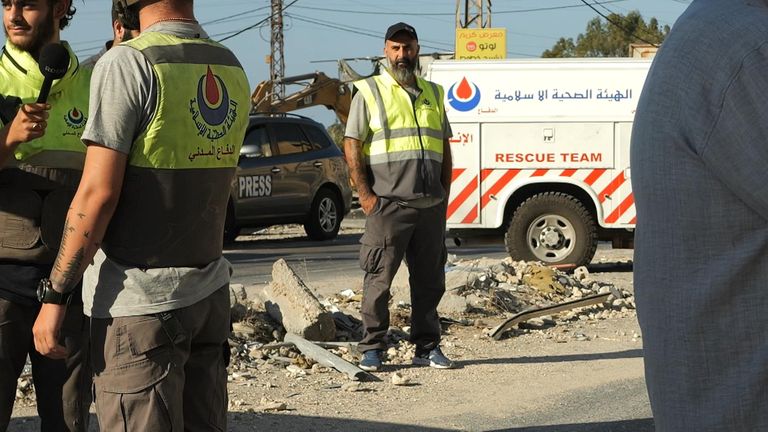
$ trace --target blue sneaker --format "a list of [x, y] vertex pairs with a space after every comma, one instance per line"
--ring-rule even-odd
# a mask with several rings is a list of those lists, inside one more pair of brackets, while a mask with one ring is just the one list
[[427, 365], [433, 368], [440, 369], [450, 369], [454, 367], [454, 363], [443, 354], [439, 346], [438, 346], [430, 350], [417, 347], [415, 356], [413, 357], [412, 364], [417, 365]]
[[382, 364], [381, 358], [382, 350], [372, 349], [373, 350], [368, 350], [363, 353], [363, 357], [359, 363], [359, 368], [365, 371], [377, 371], [381, 368]]

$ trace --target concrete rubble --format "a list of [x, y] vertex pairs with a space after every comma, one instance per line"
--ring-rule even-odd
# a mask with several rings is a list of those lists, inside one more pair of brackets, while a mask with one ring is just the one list
[[[233, 330], [230, 338], [231, 358], [228, 374], [229, 385], [269, 388], [273, 385], [268, 377], [281, 374], [299, 383], [313, 376], [327, 376], [327, 383], [342, 381], [326, 388], [347, 392], [374, 391], [362, 382], [349, 380], [355, 373], [347, 371], [347, 377], [333, 369], [334, 365], [327, 361], [318, 361], [300, 351], [285, 333], [291, 333], [314, 343], [317, 349], [325, 349], [333, 357], [355, 366], [359, 358], [355, 341], [359, 340], [361, 329], [359, 310], [362, 292], [341, 286], [336, 295], [322, 299], [281, 259], [274, 263], [271, 283], [254, 298], [248, 298], [243, 285], [232, 285], [230, 291]], [[487, 339], [486, 333], [492, 326], [521, 311], [573, 300], [597, 294], [611, 293], [605, 303], [530, 320], [520, 324], [511, 335], [538, 331], [549, 338], [588, 342], [590, 337], [582, 333], [565, 329], [570, 323], [601, 320], [634, 314], [635, 302], [632, 294], [609, 283], [596, 280], [584, 266], [568, 273], [533, 262], [485, 259], [464, 261], [451, 257], [446, 268], [446, 293], [438, 309], [445, 329], [454, 324], [477, 330], [477, 338]], [[416, 347], [408, 342], [410, 307], [407, 269], [403, 264], [393, 284], [391, 304], [391, 326], [388, 333], [390, 345], [383, 358], [385, 365], [410, 365]], [[244, 401], [230, 400], [230, 408], [239, 411], [279, 411], [291, 409], [289, 401], [264, 400], [258, 404], [248, 405]], [[20, 380], [17, 403], [30, 403], [32, 389], [31, 376], [25, 375]], [[387, 380], [394, 386], [414, 385], [408, 376], [399, 370]], [[442, 345], [450, 348], [455, 342], [447, 336]]]
[[[578, 267], [571, 274], [534, 262], [486, 259], [466, 261], [453, 259], [446, 268], [446, 293], [438, 309], [445, 325], [475, 326], [480, 334], [489, 329], [491, 321], [500, 321], [526, 309], [570, 301], [597, 294], [611, 293], [605, 303], [530, 320], [520, 324], [518, 332], [546, 332], [558, 326], [574, 322], [604, 319], [632, 314], [635, 306], [631, 293], [604, 282], [593, 279], [586, 267]], [[309, 375], [332, 373], [331, 369], [304, 355], [294, 346], [281, 343], [286, 330], [274, 315], [261, 312], [269, 302], [258, 301], [250, 304], [244, 322], [250, 327], [261, 329], [256, 337], [249, 338], [235, 326], [232, 343], [233, 354], [230, 381], [244, 381], [241, 371], [253, 369], [275, 373], [281, 371], [297, 380]], [[359, 308], [363, 293], [344, 287], [335, 296], [308, 302], [314, 311], [321, 307], [333, 316], [337, 331], [337, 342], [322, 342], [315, 339], [315, 344], [347, 362], [355, 364], [359, 358], [353, 341], [359, 338]], [[385, 365], [409, 365], [415, 352], [415, 346], [408, 342], [410, 304], [407, 267], [402, 265], [393, 283], [391, 305], [391, 326], [388, 333], [390, 345], [383, 358]], [[295, 273], [291, 272], [288, 280], [295, 289], [317, 298]], [[575, 341], [588, 341], [586, 335], [573, 333], [570, 337]], [[361, 391], [361, 385], [348, 385], [343, 391]], [[278, 273], [282, 281], [271, 285], [285, 285], [285, 269]], [[278, 261], [275, 266], [288, 267]], [[389, 379], [400, 382], [401, 377]]]
[[276, 320], [282, 323], [287, 331], [313, 341], [329, 341], [335, 339], [335, 326], [332, 314], [324, 309], [316, 297], [284, 259], [280, 259], [274, 263], [272, 274], [273, 282], [264, 289], [266, 311]]

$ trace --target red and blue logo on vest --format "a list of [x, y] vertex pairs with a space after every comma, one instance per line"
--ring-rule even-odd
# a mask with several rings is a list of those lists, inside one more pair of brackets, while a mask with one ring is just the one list
[[190, 100], [189, 109], [199, 136], [207, 138], [213, 142], [225, 137], [237, 118], [237, 109], [238, 103], [230, 97], [225, 83], [220, 76], [216, 75], [212, 66], [208, 65], [206, 73], [199, 78], [196, 91], [196, 97]]
[[449, 105], [458, 111], [464, 112], [469, 111], [475, 108], [479, 105], [481, 98], [481, 92], [477, 85], [471, 82], [464, 76], [461, 81], [455, 83], [448, 89], [447, 98]]
[[64, 121], [67, 126], [69, 130], [65, 130], [62, 135], [65, 136], [72, 135], [76, 136], [80, 136], [83, 129], [86, 123], [87, 119], [83, 112], [74, 107], [68, 111], [63, 117]]
[[214, 126], [222, 124], [226, 118], [229, 111], [229, 97], [226, 86], [219, 76], [214, 75], [209, 65], [206, 75], [199, 79], [197, 93], [197, 100], [201, 115], [204, 121], [210, 125]]

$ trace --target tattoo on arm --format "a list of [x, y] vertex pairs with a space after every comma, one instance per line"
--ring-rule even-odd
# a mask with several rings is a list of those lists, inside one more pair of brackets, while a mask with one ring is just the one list
[[80, 270], [85, 252], [84, 248], [80, 248], [75, 254], [75, 256], [68, 262], [66, 270], [62, 274], [61, 280], [56, 281], [64, 288], [65, 292], [70, 291], [72, 286], [79, 280], [80, 274]]
[[[74, 230], [69, 223], [69, 219], [66, 219], [60, 244], [60, 250], [64, 249], [65, 244], [67, 244], [69, 232]], [[64, 273], [62, 260], [63, 260], [62, 254], [58, 254], [53, 267], [56, 272], [60, 273]]]
[[[69, 218], [66, 219], [60, 246], [60, 252], [57, 257], [53, 267], [55, 271], [53, 273], [57, 275], [54, 280], [61, 289], [65, 292], [70, 291], [80, 278], [80, 269], [82, 265], [85, 254], [85, 248], [81, 247], [67, 263], [62, 252], [65, 251], [71, 239], [69, 234], [77, 230], [70, 224]], [[79, 212], [78, 216], [82, 219], [85, 215]], [[85, 232], [85, 237], [89, 238], [89, 232]]]
[[345, 151], [347, 162], [349, 166], [351, 176], [357, 188], [359, 194], [366, 195], [373, 194], [368, 183], [367, 169], [363, 155], [361, 142], [349, 138], [345, 138]]

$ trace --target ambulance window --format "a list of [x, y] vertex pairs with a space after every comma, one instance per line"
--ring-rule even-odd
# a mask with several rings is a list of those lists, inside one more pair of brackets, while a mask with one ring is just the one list
[[249, 157], [267, 157], [272, 156], [272, 152], [268, 135], [265, 125], [257, 125], [247, 131], [240, 153], [242, 155], [246, 155]]
[[306, 137], [298, 125], [287, 123], [273, 125], [273, 131], [275, 136], [275, 140], [277, 144], [277, 152], [281, 155], [286, 155], [304, 152], [307, 151], [311, 148]]
[[328, 147], [331, 144], [326, 134], [320, 128], [316, 127], [307, 126], [305, 125], [303, 129], [309, 138], [311, 144], [312, 150], [317, 150]]

